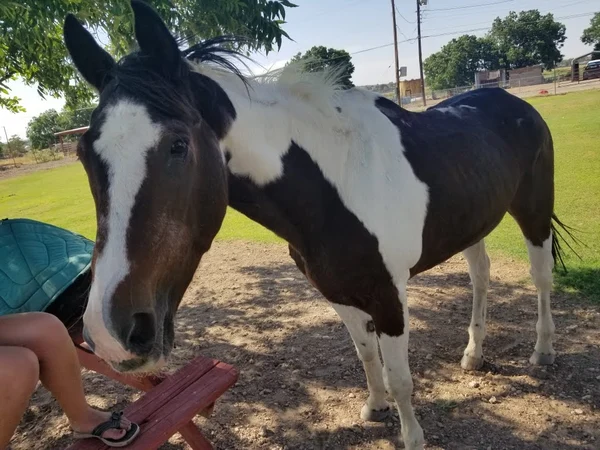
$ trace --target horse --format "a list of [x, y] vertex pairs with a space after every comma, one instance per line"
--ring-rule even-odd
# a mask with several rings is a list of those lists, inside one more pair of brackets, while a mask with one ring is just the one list
[[99, 93], [99, 103], [77, 150], [87, 174], [97, 214], [97, 241], [93, 258], [93, 280], [84, 317], [84, 336], [89, 346], [117, 370], [129, 372], [152, 370], [165, 362], [173, 346], [174, 316], [187, 287], [220, 228], [228, 205], [277, 234], [289, 244], [289, 252], [302, 274], [325, 296], [347, 327], [365, 371], [369, 395], [359, 415], [365, 420], [384, 420], [390, 412], [385, 390], [393, 397], [399, 412], [402, 439], [408, 449], [423, 449], [424, 435], [411, 406], [413, 383], [408, 361], [409, 315], [406, 286], [409, 279], [463, 251], [474, 291], [468, 344], [460, 365], [472, 371], [482, 367], [490, 264], [483, 240], [509, 212], [521, 228], [527, 247], [538, 300], [537, 340], [530, 363], [546, 365], [554, 363], [553, 335], [555, 331], [550, 304], [554, 264], [562, 256], [554, 207], [553, 142], [548, 126], [531, 105], [501, 89], [479, 89], [451, 98], [421, 113], [409, 112], [381, 95], [357, 88], [338, 88], [334, 71], [315, 73], [291, 69], [266, 77], [244, 75], [233, 60], [238, 39], [226, 36], [203, 41], [183, 49], [157, 13], [142, 1], [133, 0], [134, 34], [139, 48], [116, 62], [72, 14], [64, 20], [64, 41], [78, 73]]

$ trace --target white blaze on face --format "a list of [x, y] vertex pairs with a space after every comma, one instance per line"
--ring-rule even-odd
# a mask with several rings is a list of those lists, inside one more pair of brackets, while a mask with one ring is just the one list
[[108, 315], [111, 308], [112, 297], [118, 285], [126, 276], [130, 269], [127, 251], [127, 232], [136, 197], [146, 176], [146, 159], [148, 152], [156, 146], [161, 136], [161, 128], [159, 124], [153, 123], [145, 107], [127, 100], [122, 100], [106, 109], [98, 140], [93, 143], [93, 150], [106, 165], [109, 185], [108, 216], [99, 218], [106, 224], [105, 244], [96, 261], [94, 280], [91, 289], [88, 304], [84, 316], [84, 323], [91, 338], [95, 345], [95, 352], [102, 358], [112, 362], [118, 362], [136, 357], [122, 346], [109, 332], [111, 325]]

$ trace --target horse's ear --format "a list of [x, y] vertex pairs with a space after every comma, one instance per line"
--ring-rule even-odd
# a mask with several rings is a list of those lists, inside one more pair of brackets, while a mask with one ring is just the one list
[[161, 18], [152, 7], [143, 1], [137, 0], [132, 0], [131, 5], [134, 13], [135, 23], [134, 27], [136, 39], [142, 52], [157, 59], [160, 63], [161, 68], [168, 70], [175, 74], [181, 63], [181, 54], [176, 40], [170, 32]]
[[106, 80], [106, 76], [115, 64], [114, 59], [104, 50], [97, 44], [93, 37], [72, 14], [67, 14], [63, 29], [64, 40], [68, 51], [76, 67], [86, 81], [96, 88], [99, 92], [103, 89]]

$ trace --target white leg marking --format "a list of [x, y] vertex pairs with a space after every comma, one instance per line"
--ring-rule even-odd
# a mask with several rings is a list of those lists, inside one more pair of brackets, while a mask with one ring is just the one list
[[483, 239], [481, 241], [465, 250], [463, 253], [469, 265], [469, 274], [472, 282], [473, 290], [473, 295], [472, 316], [469, 328], [469, 342], [466, 348], [460, 365], [467, 370], [476, 370], [481, 368], [483, 364], [483, 352], [482, 347], [486, 332], [487, 300], [487, 293], [489, 285], [490, 269], [490, 261], [485, 249], [485, 245]]
[[87, 308], [84, 314], [84, 323], [95, 345], [96, 354], [107, 361], [118, 362], [136, 357], [132, 353], [128, 352], [118, 340], [114, 338], [110, 331], [110, 319], [107, 315], [115, 289], [128, 273], [130, 268], [127, 252], [127, 232], [136, 196], [146, 176], [146, 155], [159, 141], [162, 131], [159, 124], [153, 123], [147, 110], [144, 106], [124, 100], [106, 109], [105, 120], [100, 129], [100, 136], [93, 144], [93, 150], [106, 165], [108, 173], [109, 189], [108, 217], [102, 219], [107, 220], [107, 234], [103, 250], [98, 256], [96, 261], [94, 279], [91, 289]]
[[544, 365], [553, 364], [555, 357], [555, 352], [552, 345], [555, 330], [555, 326], [552, 318], [550, 302], [550, 293], [552, 289], [553, 279], [552, 271], [554, 263], [552, 252], [552, 232], [549, 237], [543, 243], [542, 247], [534, 246], [530, 241], [526, 240], [531, 266], [530, 272], [538, 293], [538, 318], [536, 326], [537, 336], [537, 340], [534, 352], [530, 359], [530, 363], [538, 365]]
[[383, 378], [382, 366], [378, 351], [376, 335], [374, 329], [368, 331], [369, 324], [372, 320], [371, 316], [364, 312], [354, 307], [341, 305], [332, 303], [332, 306], [341, 318], [349, 332], [352, 338], [360, 360], [362, 361], [366, 376], [369, 392], [369, 396], [361, 411], [361, 419], [371, 421], [382, 421], [389, 416], [389, 405], [385, 398], [386, 393]]
[[406, 448], [410, 450], [423, 450], [424, 442], [423, 431], [415, 416], [411, 402], [411, 397], [413, 389], [413, 383], [409, 368], [408, 353], [409, 331], [409, 316], [407, 304], [406, 286], [398, 286], [399, 296], [402, 304], [404, 317], [404, 333], [400, 336], [389, 336], [382, 333], [379, 338], [380, 346], [384, 363], [384, 380], [390, 393], [396, 401], [400, 417], [402, 437]]

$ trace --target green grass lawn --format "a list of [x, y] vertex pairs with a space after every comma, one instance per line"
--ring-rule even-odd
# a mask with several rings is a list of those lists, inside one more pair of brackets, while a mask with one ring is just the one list
[[[558, 96], [538, 97], [528, 100], [538, 110], [547, 122], [552, 133], [555, 150], [555, 212], [564, 223], [578, 230], [576, 235], [587, 247], [573, 246], [582, 259], [581, 261], [566, 248], [566, 263], [569, 273], [565, 275], [559, 272], [556, 277], [557, 287], [566, 291], [579, 293], [595, 301], [600, 303], [600, 147], [598, 139], [600, 128], [600, 90], [591, 90]], [[527, 252], [520, 231], [512, 218], [506, 217], [499, 227], [486, 240], [491, 253], [498, 252], [523, 259], [527, 259]]]
[[[50, 223], [74, 231], [94, 240], [96, 231], [95, 210], [86, 175], [80, 164], [73, 164], [59, 168], [40, 171], [32, 174], [0, 181], [0, 218], [14, 218], [23, 217]], [[236, 211], [229, 209], [217, 239], [236, 239], [266, 242], [274, 242], [280, 240], [273, 233], [248, 219]]]
[[[548, 123], [553, 135], [556, 153], [556, 213], [563, 222], [579, 230], [578, 236], [588, 247], [575, 247], [583, 260], [578, 260], [569, 252], [566, 258], [569, 274], [557, 276], [557, 288], [580, 294], [600, 303], [600, 146], [597, 141], [600, 128], [600, 89], [552, 97], [534, 98], [529, 100], [540, 112]], [[0, 217], [24, 217], [51, 223], [77, 232], [91, 238], [95, 237], [95, 216], [93, 203], [84, 171], [78, 163], [63, 167], [0, 181]], [[275, 242], [279, 240], [274, 234], [254, 223], [235, 211], [229, 210], [217, 239]], [[513, 220], [508, 216], [487, 240], [491, 254], [501, 254], [524, 260], [528, 257], [521, 233]]]

